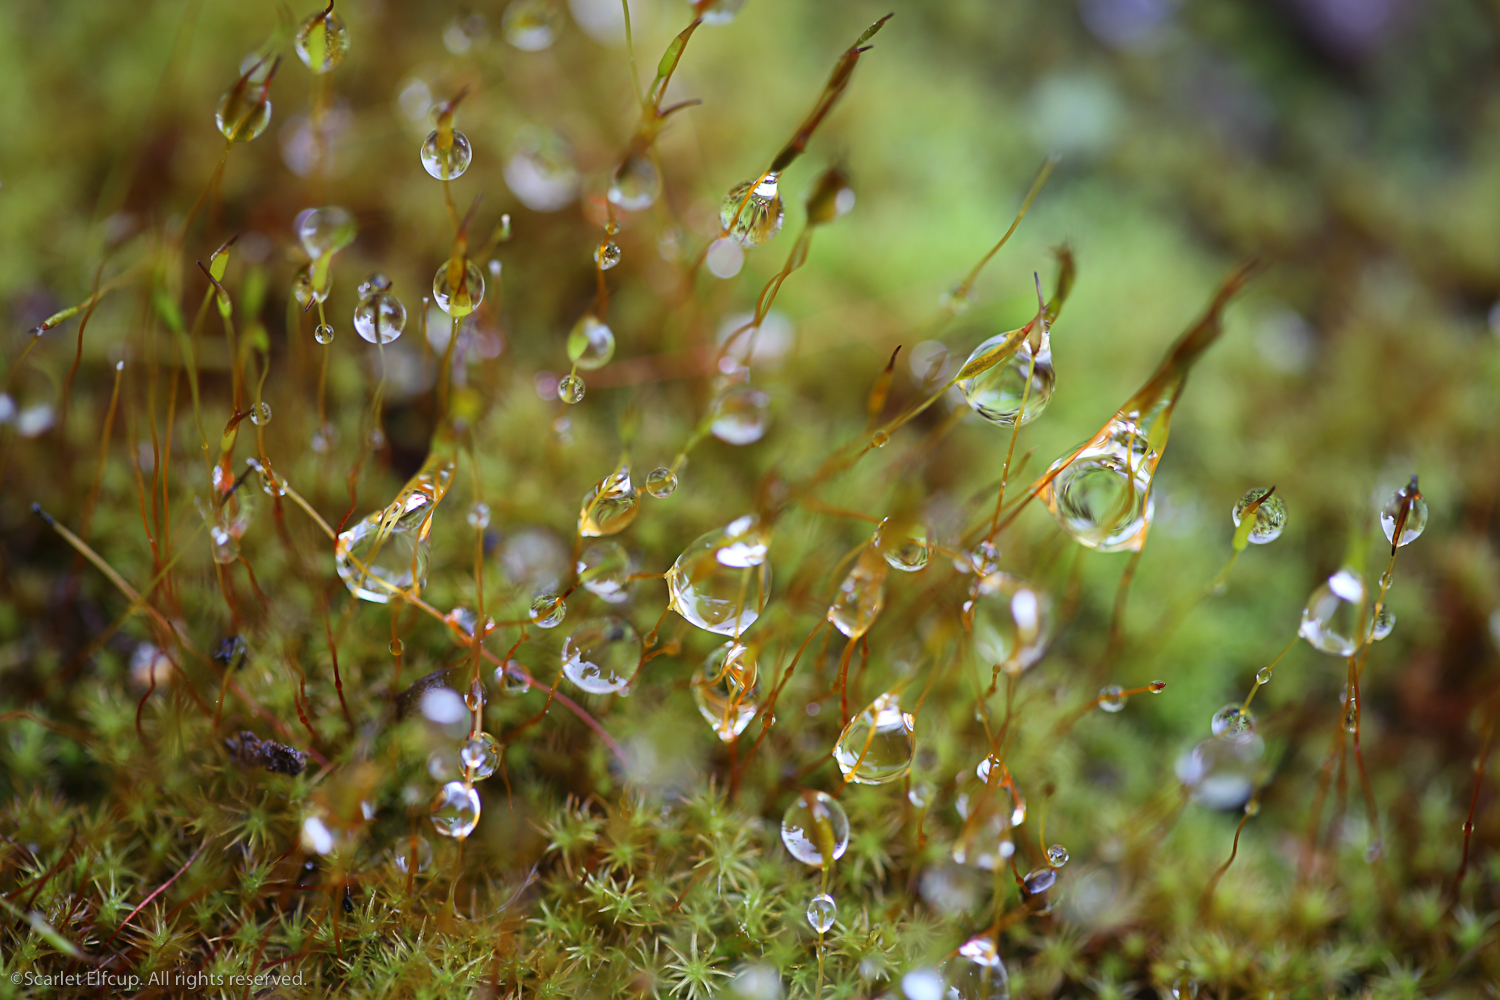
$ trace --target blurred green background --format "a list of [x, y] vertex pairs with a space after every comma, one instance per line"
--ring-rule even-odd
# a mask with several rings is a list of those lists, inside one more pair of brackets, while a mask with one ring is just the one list
[[[1157, 519], [1128, 605], [1126, 650], [1097, 676], [1124, 555], [1078, 561], [1078, 606], [1054, 653], [1022, 685], [1040, 723], [1022, 741], [1037, 784], [1056, 782], [1055, 829], [1079, 859], [1096, 855], [1154, 790], [1172, 786], [1172, 762], [1294, 635], [1306, 594], [1351, 558], [1375, 578], [1386, 559], [1373, 511], [1415, 471], [1433, 512], [1426, 535], [1403, 553], [1390, 599], [1398, 624], [1366, 671], [1364, 743], [1402, 876], [1432, 886], [1455, 869], [1482, 719], [1493, 718], [1500, 571], [1500, 5], [1472, 0], [1081, 0], [1077, 2], [749, 0], [731, 24], [700, 28], [666, 99], [704, 102], [673, 117], [660, 142], [666, 189], [660, 210], [625, 217], [611, 313], [622, 363], [599, 372], [585, 404], [565, 414], [538, 394], [537, 374], [566, 372], [563, 338], [592, 300], [605, 184], [638, 119], [612, 1], [556, 3], [553, 45], [526, 52], [507, 42], [502, 3], [346, 2], [351, 55], [330, 77], [328, 171], [310, 170], [309, 73], [289, 52], [270, 91], [276, 112], [264, 136], [231, 150], [220, 196], [186, 242], [185, 310], [202, 291], [191, 265], [236, 231], [243, 260], [269, 276], [271, 456], [300, 483], [314, 480], [311, 323], [284, 306], [298, 258], [292, 222], [301, 209], [333, 201], [355, 212], [361, 235], [335, 265], [330, 404], [350, 455], [378, 363], [348, 327], [358, 281], [372, 269], [389, 273], [414, 318], [390, 354], [389, 441], [361, 474], [359, 516], [386, 502], [423, 453], [432, 358], [416, 331], [418, 301], [453, 238], [437, 186], [416, 160], [432, 103], [469, 87], [456, 121], [474, 145], [473, 167], [452, 186], [461, 212], [480, 193], [479, 229], [510, 212], [514, 234], [476, 330], [496, 352], [470, 360], [460, 375], [483, 399], [481, 489], [502, 534], [535, 523], [570, 536], [576, 500], [617, 458], [616, 420], [643, 380], [640, 471], [669, 461], [709, 397], [689, 350], [753, 304], [802, 223], [801, 199], [826, 164], [844, 164], [858, 194], [853, 213], [818, 232], [808, 262], [776, 300], [790, 337], [784, 355], [751, 366], [774, 400], [770, 433], [748, 449], [710, 441], [693, 454], [678, 495], [633, 530], [643, 569], [660, 573], [688, 540], [745, 509], [767, 472], [797, 480], [860, 428], [868, 385], [899, 343], [895, 401], [918, 395], [912, 349], [935, 338], [960, 362], [979, 341], [1031, 317], [1034, 272], [1051, 282], [1054, 245], [1073, 247], [1079, 280], [1052, 339], [1059, 386], [1046, 415], [1021, 433], [1022, 483], [1099, 427], [1147, 377], [1235, 262], [1256, 257], [1263, 271], [1228, 311], [1226, 335], [1192, 374], [1157, 481]], [[249, 53], [308, 14], [270, 4], [11, 2], [0, 15], [0, 335], [10, 402], [2, 499], [5, 662], [21, 704], [45, 704], [46, 668], [74, 649], [49, 611], [67, 557], [27, 510], [37, 500], [65, 521], [76, 518], [116, 360], [149, 361], [151, 309], [129, 294], [105, 300], [84, 341], [67, 448], [20, 416], [58, 400], [77, 325], [49, 334], [18, 367], [33, 325], [144, 255], [195, 200], [222, 150], [212, 111]], [[1272, 920], [1330, 727], [1337, 725], [1344, 664], [1297, 644], [1257, 702], [1273, 750], [1267, 817], [1250, 828], [1243, 896]], [[716, 236], [722, 193], [764, 169], [810, 105], [838, 54], [875, 18], [894, 10], [844, 99], [783, 180], [787, 229], [729, 281], [703, 277], [680, 309], [681, 263]], [[828, 502], [882, 516], [902, 483], [969, 519], [988, 504], [1010, 436], [970, 416], [905, 475], [933, 422], [910, 429], [823, 495]], [[783, 658], [820, 614], [836, 563], [866, 535], [858, 525], [797, 513], [783, 527], [775, 566], [787, 605], [766, 628]], [[666, 760], [682, 746], [693, 779], [723, 771], [681, 682], [709, 645], [695, 635], [663, 671], [677, 686], [612, 708], [611, 731]], [[1229, 507], [1250, 487], [1274, 484], [1291, 511], [1284, 537], [1241, 558], [1225, 595], [1208, 600], [1163, 644], [1150, 631], [1228, 558]], [[825, 754], [838, 722], [802, 713], [818, 684], [799, 676], [750, 806], [774, 816], [778, 781]], [[867, 698], [944, 644], [909, 650], [931, 612], [893, 580], [892, 613], [872, 633]], [[119, 459], [109, 472], [94, 539], [132, 580], [150, 574], [128, 464]], [[982, 275], [971, 311], [938, 335], [929, 328], [939, 297], [999, 238], [1047, 154], [1061, 161], [1015, 237]], [[1001, 541], [1002, 564], [1066, 591], [1075, 561], [1036, 509]], [[1047, 743], [1046, 727], [1105, 680], [1135, 687], [1160, 676], [1169, 691], [1118, 716], [1089, 716], [1066, 746]], [[936, 781], [979, 757], [971, 706], [954, 694], [925, 715]], [[639, 73], [645, 76], [690, 12], [679, 0], [632, 2]], [[440, 524], [431, 599], [442, 608], [471, 596], [464, 529]], [[1192, 812], [1176, 842], [1197, 885], [1224, 855], [1233, 822]], [[258, 573], [285, 588], [267, 634], [294, 630], [301, 593], [263, 524]], [[331, 520], [345, 508], [345, 454], [308, 492]], [[550, 188], [514, 171], [538, 142], [555, 155]], [[659, 583], [638, 583], [632, 617], [644, 633], [663, 604]], [[224, 614], [208, 588], [190, 625], [210, 645]], [[1490, 859], [1500, 819], [1486, 790], [1476, 842]], [[585, 791], [558, 765], [540, 768], [558, 788]], [[384, 615], [369, 613], [371, 649], [384, 645]], [[963, 593], [958, 580], [932, 606], [950, 613]], [[526, 823], [490, 829], [493, 853]], [[540, 666], [562, 636], [524, 650]], [[1495, 907], [1492, 862], [1477, 905]], [[1173, 897], [1171, 866], [1161, 866], [1155, 891]], [[372, 698], [386, 675], [372, 664], [365, 679]], [[47, 779], [15, 770], [12, 791]]]

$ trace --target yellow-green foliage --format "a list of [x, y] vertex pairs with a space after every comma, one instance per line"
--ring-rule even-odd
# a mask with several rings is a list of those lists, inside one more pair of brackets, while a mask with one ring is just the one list
[[[965, 953], [993, 941], [1015, 996], [1494, 996], [1500, 824], [1491, 774], [1500, 620], [1500, 191], [1494, 9], [1472, 4], [913, 0], [631, 0], [633, 51], [625, 48], [616, 0], [497, 0], [468, 5], [350, 0], [327, 12], [212, 2], [114, 4], [18, 0], [0, 18], [0, 774], [0, 996], [165, 995], [928, 997], [945, 981], [959, 1000], [993, 1000]], [[760, 670], [746, 729], [724, 743], [694, 704], [704, 660], [726, 641], [669, 610], [667, 571], [695, 539], [753, 512], [768, 544], [770, 601], [743, 637]], [[1156, 507], [1141, 553], [1090, 552], [1045, 509], [1046, 475], [1146, 386], [1138, 461]], [[335, 571], [335, 541], [401, 497], [432, 517], [426, 585], [383, 604], [356, 598]], [[1044, 295], [1057, 388], [1045, 413], [1019, 430], [979, 418], [949, 381], [981, 342], [1021, 327], [1000, 355], [1041, 342]], [[911, 771], [886, 784], [844, 784], [832, 754], [844, 723], [887, 691], [915, 718]], [[1396, 617], [1390, 637], [1332, 657], [1296, 637], [1307, 598], [1346, 565]], [[619, 615], [643, 640], [624, 654], [625, 693], [589, 694], [560, 672], [583, 624]], [[849, 845], [825, 875], [783, 846], [781, 816], [813, 790], [832, 794], [848, 817]], [[627, 454], [635, 501], [617, 535], [580, 538], [580, 507]], [[378, 348], [354, 331], [361, 283], [378, 271], [406, 310], [404, 333]], [[1051, 607], [1051, 639], [1002, 672], [984, 621]], [[1228, 516], [1237, 499], [1272, 485], [1288, 516], [1278, 540], [1246, 547]], [[1426, 530], [1392, 560], [1378, 511], [1418, 473]], [[603, 541], [629, 554], [621, 604], [580, 585], [578, 560]], [[439, 836], [432, 765], [483, 806], [471, 836]], [[303, 211], [331, 205], [351, 216], [321, 257], [297, 237]], [[418, 155], [430, 133], [473, 154], [461, 177], [435, 180]], [[470, 728], [499, 740], [500, 767], [484, 780], [455, 761]], [[1194, 751], [1244, 758], [1227, 790], [1194, 783]], [[881, 556], [919, 527], [932, 545], [920, 572], [895, 572]], [[433, 305], [434, 275], [450, 299], [486, 283], [477, 311], [454, 320]], [[1209, 738], [1253, 688], [1254, 732]], [[902, 772], [900, 736], [851, 753]], [[988, 259], [1041, 168], [1045, 180], [1013, 238]], [[774, 162], [786, 221], [752, 200]], [[720, 344], [767, 307], [752, 355]], [[613, 331], [613, 357], [590, 360], [587, 316]], [[1250, 282], [1205, 315], [1220, 283], [1253, 258]], [[805, 914], [821, 891], [839, 908], [822, 936]], [[632, 201], [640, 170], [659, 172], [654, 205]], [[674, 468], [676, 492], [647, 495], [648, 472]], [[848, 641], [827, 620], [848, 593]], [[573, 406], [557, 398], [569, 372], [585, 385]]]

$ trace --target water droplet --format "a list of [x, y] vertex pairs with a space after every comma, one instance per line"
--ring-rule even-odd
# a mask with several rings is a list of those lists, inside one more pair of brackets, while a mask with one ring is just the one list
[[1194, 1000], [1198, 994], [1198, 981], [1183, 973], [1173, 979], [1170, 989], [1173, 1000]]
[[1028, 896], [1033, 896], [1047, 891], [1055, 885], [1058, 876], [1055, 869], [1049, 867], [1029, 872], [1023, 879], [1023, 891]]
[[1148, 686], [1148, 692], [1154, 695], [1162, 693], [1167, 686], [1165, 680], [1153, 680]]
[[906, 528], [889, 534], [883, 529], [877, 537], [876, 543], [887, 564], [892, 568], [904, 572], [918, 572], [926, 568], [930, 558], [931, 548], [927, 530], [922, 524], [910, 524]]
[[483, 530], [489, 526], [491, 513], [489, 506], [482, 502], [475, 502], [471, 507], [466, 518], [468, 524], [477, 530]]
[[531, 621], [539, 627], [545, 629], [554, 628], [564, 620], [567, 610], [566, 602], [558, 595], [551, 593], [544, 593], [537, 596], [532, 603], [528, 613]]
[[334, 327], [325, 323], [316, 325], [314, 332], [314, 338], [316, 342], [322, 345], [327, 345], [333, 341], [335, 334]]
[[621, 263], [622, 255], [621, 248], [612, 240], [607, 240], [600, 243], [596, 248], [594, 258], [600, 270], [609, 270]]
[[716, 401], [714, 417], [711, 426], [713, 436], [731, 445], [744, 446], [759, 440], [765, 433], [769, 423], [770, 396], [763, 391], [744, 384], [727, 389]]
[[432, 750], [428, 757], [426, 767], [429, 776], [435, 781], [443, 783], [460, 777], [463, 769], [462, 764], [456, 752], [451, 748]]
[[522, 51], [532, 52], [545, 50], [554, 43], [561, 18], [561, 6], [551, 0], [514, 0], [506, 7], [501, 20], [502, 33], [509, 44]]
[[[1255, 544], [1266, 544], [1278, 538], [1284, 530], [1287, 515], [1285, 503], [1281, 496], [1277, 494], [1272, 496], [1255, 509], [1255, 522], [1248, 537], [1249, 542]], [[1231, 512], [1234, 525], [1239, 528], [1244, 510], [1267, 492], [1266, 488], [1252, 488], [1237, 501]]]
[[404, 642], [398, 638], [393, 638], [388, 645], [388, 650], [392, 656], [400, 656], [404, 651]]
[[526, 527], [509, 534], [502, 543], [500, 551], [500, 563], [507, 579], [514, 585], [531, 588], [534, 593], [556, 589], [573, 569], [572, 550], [556, 534], [545, 528]]
[[1357, 645], [1356, 638], [1361, 632], [1358, 621], [1364, 596], [1364, 586], [1359, 576], [1347, 567], [1338, 571], [1311, 595], [1303, 612], [1299, 634], [1315, 648], [1330, 655], [1346, 657], [1353, 654]]
[[388, 344], [401, 336], [407, 317], [406, 308], [396, 296], [386, 291], [375, 291], [363, 297], [357, 305], [353, 315], [353, 322], [357, 332], [366, 341], [373, 344]]
[[339, 15], [331, 10], [316, 12], [302, 22], [294, 38], [294, 48], [300, 60], [316, 74], [323, 74], [331, 71], [341, 64], [349, 51], [350, 41], [346, 27]]
[[1049, 864], [1055, 868], [1060, 868], [1066, 865], [1069, 859], [1069, 854], [1065, 847], [1059, 844], [1054, 844], [1047, 848], [1046, 854]]
[[628, 621], [614, 616], [603, 616], [583, 623], [565, 640], [562, 652], [563, 670], [568, 679], [584, 691], [594, 694], [627, 693], [627, 686], [640, 663], [643, 647], [640, 636]]
[[816, 896], [809, 902], [806, 912], [806, 918], [811, 927], [820, 934], [824, 933], [830, 929], [834, 924], [837, 912], [837, 904], [831, 895], [825, 893]]
[[494, 774], [498, 767], [502, 756], [502, 748], [498, 740], [487, 732], [480, 732], [466, 741], [460, 750], [460, 758], [474, 780], [484, 780]]
[[577, 564], [577, 573], [583, 587], [608, 603], [622, 603], [628, 599], [628, 579], [631, 572], [631, 559], [625, 548], [617, 542], [610, 541], [594, 544], [584, 550]]
[[975, 653], [980, 662], [1013, 674], [1019, 674], [1043, 658], [1050, 640], [1052, 624], [1052, 602], [1049, 595], [1008, 574], [992, 572], [980, 578], [972, 605], [972, 636]]
[[[971, 378], [962, 380], [958, 385], [970, 407], [984, 419], [1001, 426], [1013, 426], [1018, 420], [1023, 426], [1040, 415], [1050, 401], [1055, 387], [1056, 379], [1050, 344], [1050, 333], [1044, 326], [1039, 346], [1034, 352], [1029, 339], [1023, 342], [1013, 356]], [[1009, 335], [1002, 332], [980, 343], [967, 359], [966, 364], [1003, 343]], [[1022, 409], [1023, 395], [1025, 399], [1024, 413]], [[1027, 389], [1028, 375], [1031, 383]]]
[[1058, 460], [1048, 471], [1056, 473], [1039, 496], [1064, 529], [1080, 544], [1105, 552], [1140, 549], [1154, 515], [1154, 503], [1149, 494], [1152, 476], [1159, 454], [1150, 448], [1147, 438], [1133, 422], [1117, 417], [1075, 454]]
[[471, 260], [465, 260], [461, 274], [450, 278], [451, 262], [442, 264], [435, 273], [432, 284], [434, 301], [442, 311], [455, 318], [460, 318], [469, 314], [479, 307], [485, 295], [485, 282], [480, 270]]
[[713, 0], [698, 10], [704, 25], [721, 25], [731, 22], [743, 6], [746, 0]]
[[431, 502], [419, 496], [411, 497], [413, 505], [405, 510], [390, 508], [374, 513], [339, 535], [335, 550], [337, 572], [356, 597], [378, 603], [387, 603], [397, 593], [417, 592], [425, 585], [430, 549], [428, 535], [430, 530]]
[[[444, 618], [444, 622], [457, 629], [467, 639], [460, 639], [458, 635], [453, 636], [456, 641], [465, 646], [469, 645], [468, 639], [472, 639], [478, 624], [478, 615], [472, 610], [461, 606], [453, 608]], [[481, 638], [488, 636], [494, 630], [495, 624], [492, 617], [486, 616]]]
[[615, 472], [593, 485], [582, 499], [579, 517], [579, 533], [587, 538], [616, 534], [630, 525], [639, 511], [639, 495], [632, 482], [628, 464], [622, 462]]
[[615, 337], [611, 329], [592, 314], [585, 314], [573, 327], [567, 338], [567, 352], [570, 361], [580, 369], [589, 370], [597, 369], [611, 361], [615, 348]]
[[444, 47], [453, 55], [461, 55], [475, 48], [487, 45], [490, 37], [488, 23], [483, 15], [476, 13], [456, 15], [445, 27], [442, 36]]
[[744, 263], [744, 250], [732, 239], [726, 237], [712, 241], [705, 254], [705, 264], [711, 274], [720, 279], [727, 280], [734, 277], [742, 270]]
[[637, 150], [633, 148], [613, 173], [607, 195], [609, 202], [628, 211], [639, 211], [651, 206], [660, 194], [662, 184], [659, 172], [646, 149]]
[[235, 562], [239, 556], [238, 540], [227, 530], [217, 525], [210, 525], [209, 531], [212, 547], [212, 554], [215, 562], [222, 565], [226, 565]]
[[1126, 704], [1126, 699], [1123, 689], [1117, 685], [1111, 685], [1101, 689], [1097, 698], [1098, 707], [1107, 712], [1114, 713], [1122, 711]]
[[917, 781], [912, 783], [907, 793], [907, 800], [914, 808], [921, 809], [927, 808], [933, 800], [935, 789], [931, 782], [925, 781]]
[[399, 841], [392, 849], [391, 861], [396, 870], [403, 875], [413, 871], [418, 873], [426, 871], [431, 865], [433, 860], [433, 850], [427, 839], [419, 835], [413, 835]]
[[357, 232], [354, 218], [349, 211], [339, 206], [327, 206], [301, 214], [297, 231], [299, 240], [305, 252], [315, 262], [344, 248], [353, 242]]
[[457, 129], [451, 129], [451, 144], [445, 151], [440, 145], [440, 130], [433, 130], [424, 141], [420, 149], [421, 163], [428, 174], [437, 179], [456, 179], [465, 173], [472, 159], [472, 147], [465, 134]]
[[915, 969], [903, 974], [901, 981], [902, 994], [909, 1000], [945, 1000], [947, 987], [940, 973], [934, 969]]
[[263, 401], [258, 404], [254, 405], [251, 412], [250, 419], [253, 424], [257, 426], [264, 426], [270, 422], [272, 418], [272, 410], [269, 403]]
[[493, 277], [499, 277], [502, 271], [503, 266], [501, 261], [497, 259], [493, 259], [488, 262], [488, 269]]
[[1344, 697], [1344, 725], [1347, 732], [1355, 735], [1360, 729], [1360, 712], [1358, 700], [1359, 699], [1349, 696], [1346, 690]]
[[460, 839], [467, 837], [477, 826], [481, 809], [479, 796], [474, 789], [458, 781], [450, 781], [441, 788], [432, 801], [430, 806], [431, 822], [439, 835]]
[[530, 688], [529, 684], [516, 672], [525, 669], [516, 661], [509, 661], [507, 666], [497, 667], [495, 673], [496, 683], [504, 694], [511, 696], [516, 696], [526, 693]]
[[1176, 776], [1189, 790], [1194, 801], [1214, 809], [1239, 809], [1250, 798], [1258, 763], [1264, 751], [1264, 741], [1255, 733], [1239, 737], [1227, 734], [1202, 741], [1179, 757], [1175, 765]]
[[832, 754], [846, 780], [864, 784], [885, 784], [904, 776], [910, 771], [915, 752], [914, 719], [911, 714], [903, 712], [896, 694], [884, 693], [864, 711], [850, 720], [838, 739]]
[[663, 499], [670, 496], [676, 491], [678, 484], [678, 477], [670, 468], [660, 467], [649, 473], [645, 482], [645, 489], [647, 493], [656, 498]]
[[826, 613], [827, 620], [845, 636], [856, 639], [867, 632], [883, 609], [885, 596], [885, 582], [888, 572], [887, 564], [877, 548], [871, 544], [861, 552], [854, 565], [840, 584], [834, 600]]
[[1374, 641], [1382, 640], [1390, 635], [1394, 627], [1395, 621], [1394, 613], [1386, 605], [1381, 605], [1370, 626], [1369, 635], [1370, 639]]
[[251, 141], [263, 133], [271, 120], [272, 106], [259, 85], [247, 80], [239, 81], [222, 95], [215, 112], [215, 123], [221, 133], [230, 141], [241, 142]]
[[558, 381], [556, 391], [559, 398], [565, 403], [573, 405], [582, 401], [586, 391], [586, 386], [583, 379], [575, 374], [569, 374]]
[[768, 173], [758, 178], [745, 181], [731, 188], [721, 205], [720, 219], [723, 230], [742, 247], [750, 248], [764, 244], [779, 232], [784, 218], [784, 209], [778, 186], [779, 176], [774, 173]]
[[842, 857], [848, 847], [849, 823], [843, 807], [829, 795], [820, 791], [804, 791], [793, 801], [784, 814], [781, 825], [782, 841], [794, 858], [808, 865], [823, 868]]
[[571, 203], [578, 193], [579, 177], [570, 145], [555, 132], [527, 126], [519, 130], [511, 147], [512, 153], [504, 168], [504, 177], [509, 188], [526, 207], [538, 212], [554, 212]]
[[[1382, 530], [1387, 540], [1398, 546], [1405, 546], [1420, 536], [1425, 529], [1429, 515], [1428, 505], [1417, 488], [1416, 478], [1414, 476], [1411, 483], [1397, 490], [1381, 509], [1379, 517]], [[1408, 505], [1407, 516], [1398, 541], [1395, 535], [1396, 527], [1403, 505]]]
[[1009, 1000], [1008, 971], [1000, 956], [993, 940], [987, 936], [976, 936], [960, 947], [957, 954], [942, 965], [940, 971], [947, 988], [943, 1000]]
[[771, 574], [767, 553], [770, 536], [754, 515], [744, 515], [722, 529], [707, 533], [696, 540], [683, 551], [666, 575], [671, 608], [695, 626], [722, 635], [739, 636], [757, 619], [768, 601], [771, 587]]
[[692, 693], [700, 713], [721, 740], [728, 743], [744, 731], [757, 712], [758, 673], [755, 655], [745, 646], [729, 642], [712, 651], [705, 659], [692, 681]]
[[1222, 707], [1211, 719], [1211, 731], [1214, 736], [1226, 735], [1232, 737], [1247, 737], [1255, 733], [1256, 719], [1252, 712], [1243, 709], [1239, 703], [1230, 703]]
[[1261, 685], [1268, 684], [1272, 678], [1272, 669], [1269, 666], [1261, 668], [1257, 673], [1256, 678], [1257, 683]]
[[322, 817], [313, 815], [305, 817], [301, 830], [300, 842], [304, 849], [312, 853], [325, 856], [331, 854], [337, 845], [336, 837]]

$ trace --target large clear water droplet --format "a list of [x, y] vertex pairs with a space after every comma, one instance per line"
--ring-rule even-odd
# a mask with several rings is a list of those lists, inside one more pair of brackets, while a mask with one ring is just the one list
[[[1249, 533], [1248, 542], [1255, 544], [1266, 544], [1277, 539], [1285, 528], [1287, 513], [1285, 502], [1278, 493], [1260, 504], [1255, 511], [1255, 522]], [[1261, 488], [1253, 488], [1244, 494], [1234, 506], [1231, 513], [1233, 524], [1237, 527], [1241, 525], [1242, 515], [1246, 508], [1264, 495], [1268, 490]]]
[[468, 739], [460, 749], [460, 757], [465, 767], [469, 770], [472, 779], [481, 780], [492, 776], [498, 768], [502, 755], [502, 748], [498, 740], [487, 732], [481, 732]]
[[1264, 751], [1264, 741], [1254, 733], [1241, 736], [1226, 733], [1201, 742], [1178, 758], [1175, 767], [1176, 776], [1189, 791], [1194, 801], [1214, 809], [1238, 809], [1250, 798], [1259, 761]]
[[803, 791], [793, 802], [784, 813], [781, 825], [781, 839], [793, 857], [805, 864], [822, 868], [830, 865], [844, 854], [848, 847], [849, 823], [843, 807], [829, 795], [820, 791]]
[[245, 142], [253, 140], [263, 133], [271, 120], [272, 106], [270, 101], [265, 99], [260, 87], [249, 82], [242, 84], [238, 83], [222, 95], [215, 111], [215, 124], [228, 141]]
[[611, 360], [616, 346], [615, 337], [611, 329], [592, 314], [585, 314], [573, 327], [567, 339], [567, 352], [570, 361], [580, 369], [589, 370], [600, 368]]
[[621, 532], [632, 523], [639, 510], [639, 495], [632, 482], [628, 464], [622, 462], [616, 471], [594, 485], [583, 497], [579, 517], [579, 533], [586, 537], [606, 536]]
[[341, 64], [349, 51], [350, 43], [348, 32], [343, 21], [337, 13], [330, 10], [313, 14], [300, 25], [294, 37], [294, 48], [299, 59], [315, 74], [323, 74], [331, 71]]
[[639, 665], [643, 647], [641, 637], [627, 620], [613, 616], [605, 616], [584, 622], [565, 640], [562, 652], [562, 665], [565, 676], [582, 690], [594, 694], [623, 693]]
[[646, 478], [645, 489], [652, 496], [659, 499], [664, 499], [672, 495], [676, 491], [678, 484], [678, 475], [666, 466], [651, 471]]
[[998, 952], [994, 942], [989, 936], [978, 936], [971, 939], [959, 948], [957, 953], [939, 968], [946, 988], [943, 1000], [1009, 1000], [1008, 971]]
[[922, 524], [912, 524], [888, 534], [883, 527], [875, 542], [888, 565], [901, 572], [918, 572], [926, 568], [930, 558], [931, 546], [927, 530]]
[[757, 712], [758, 674], [755, 654], [745, 646], [730, 641], [709, 654], [692, 680], [692, 694], [700, 712], [721, 741], [729, 742], [743, 732]]
[[767, 553], [769, 534], [754, 515], [744, 515], [723, 528], [703, 535], [687, 547], [666, 574], [671, 608], [692, 624], [707, 631], [730, 636], [739, 636], [760, 616], [770, 596], [771, 574]]
[[837, 913], [837, 904], [832, 896], [826, 893], [815, 896], [809, 903], [806, 912], [806, 918], [810, 926], [820, 934], [827, 932], [834, 924]]
[[440, 180], [456, 179], [465, 173], [472, 159], [472, 147], [465, 134], [457, 129], [452, 129], [451, 144], [446, 151], [440, 146], [440, 130], [433, 130], [424, 141], [420, 149], [421, 164], [429, 175]]
[[350, 211], [335, 205], [322, 207], [303, 214], [298, 224], [298, 237], [305, 252], [314, 261], [337, 252], [352, 243], [357, 233], [354, 219]]
[[577, 564], [577, 573], [583, 587], [608, 603], [623, 603], [629, 596], [627, 588], [631, 569], [631, 559], [626, 549], [619, 542], [609, 541], [591, 545], [583, 551]]
[[1055, 473], [1039, 496], [1066, 532], [1082, 545], [1102, 551], [1140, 550], [1154, 515], [1154, 503], [1150, 497], [1152, 474], [1159, 455], [1150, 448], [1146, 436], [1130, 421], [1118, 417], [1073, 456], [1060, 459], [1048, 470]]
[[503, 170], [506, 185], [526, 207], [538, 212], [555, 212], [572, 202], [577, 195], [580, 180], [570, 145], [557, 133], [528, 126], [519, 130], [512, 146], [512, 153]]
[[720, 219], [723, 230], [739, 245], [747, 248], [759, 246], [769, 241], [780, 231], [784, 217], [784, 208], [779, 192], [779, 176], [773, 172], [743, 182], [730, 189], [721, 206]]
[[1354, 653], [1361, 633], [1360, 618], [1365, 591], [1361, 578], [1346, 566], [1332, 576], [1310, 596], [1303, 612], [1299, 634], [1316, 649], [1330, 655], [1346, 657]]
[[425, 837], [415, 834], [398, 841], [391, 851], [391, 861], [397, 872], [404, 875], [410, 872], [420, 873], [430, 868], [433, 860], [433, 849]]
[[[1382, 530], [1387, 540], [1398, 546], [1408, 545], [1422, 534], [1425, 529], [1429, 515], [1428, 505], [1417, 488], [1415, 476], [1411, 483], [1396, 491], [1381, 509], [1379, 517]], [[1403, 504], [1407, 504], [1407, 515], [1398, 541], [1396, 537], [1396, 526]]]
[[481, 810], [480, 800], [476, 791], [460, 781], [449, 781], [437, 792], [430, 805], [430, 820], [436, 832], [443, 836], [459, 839], [466, 838], [477, 826]]
[[885, 693], [849, 722], [839, 737], [832, 754], [847, 781], [865, 784], [884, 784], [901, 778], [910, 771], [915, 752], [914, 719], [911, 714], [903, 712], [897, 696], [892, 693]]
[[982, 577], [971, 605], [973, 647], [979, 663], [1008, 673], [1019, 674], [1040, 660], [1047, 650], [1051, 636], [1053, 612], [1052, 600], [1048, 594], [1015, 577], [996, 571]]
[[[961, 381], [958, 385], [970, 407], [983, 418], [998, 425], [1009, 426], [1028, 423], [1044, 411], [1052, 396], [1056, 380], [1050, 345], [1050, 333], [1043, 331], [1038, 349], [1033, 350], [1029, 341], [1023, 341], [1015, 354], [1004, 362], [993, 366], [972, 378]], [[977, 346], [967, 360], [972, 361], [1005, 341], [1009, 334], [1001, 333], [986, 340]]]
[[711, 426], [713, 436], [729, 444], [740, 446], [751, 444], [764, 436], [769, 423], [770, 396], [762, 390], [746, 385], [739, 385], [729, 389], [716, 400], [714, 416]]
[[372, 344], [388, 344], [401, 337], [407, 317], [406, 308], [395, 295], [383, 290], [364, 296], [357, 305], [352, 319], [356, 330], [363, 339]]
[[650, 207], [660, 194], [662, 185], [660, 175], [647, 150], [636, 151], [632, 150], [616, 169], [607, 192], [608, 201], [627, 211], [639, 211]]
[[434, 276], [432, 285], [434, 301], [442, 311], [455, 318], [460, 318], [474, 312], [482, 302], [485, 292], [485, 282], [480, 270], [471, 260], [465, 260], [463, 269], [455, 282], [450, 276], [450, 264], [445, 263], [439, 267]]
[[826, 614], [827, 620], [847, 637], [858, 638], [867, 632], [883, 609], [885, 597], [885, 582], [888, 570], [885, 559], [874, 545], [869, 545], [861, 552], [854, 565], [840, 584], [834, 600]]
[[1211, 719], [1211, 731], [1214, 736], [1227, 735], [1233, 737], [1247, 737], [1255, 733], [1256, 719], [1252, 712], [1242, 708], [1241, 703], [1230, 703], [1222, 707]]
[[337, 572], [356, 597], [378, 603], [388, 603], [394, 596], [419, 593], [426, 583], [430, 546], [426, 526], [431, 504], [419, 495], [412, 495], [401, 513], [390, 508], [374, 513], [339, 535], [335, 550]]

